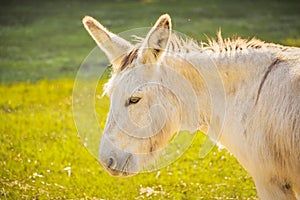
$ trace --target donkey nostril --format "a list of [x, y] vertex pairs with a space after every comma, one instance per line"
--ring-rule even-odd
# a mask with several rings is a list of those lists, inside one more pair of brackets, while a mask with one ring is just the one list
[[115, 167], [116, 163], [115, 159], [111, 157], [110, 156], [107, 167], [110, 168], [111, 168]]

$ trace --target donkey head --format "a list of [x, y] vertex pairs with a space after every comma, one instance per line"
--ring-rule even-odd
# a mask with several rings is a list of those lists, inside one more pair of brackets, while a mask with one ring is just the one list
[[124, 176], [136, 173], [155, 162], [155, 152], [165, 147], [179, 127], [181, 115], [180, 104], [176, 96], [172, 91], [165, 87], [166, 83], [170, 85], [175, 84], [176, 78], [166, 74], [167, 70], [161, 66], [160, 62], [164, 59], [169, 42], [171, 33], [171, 18], [166, 14], [160, 17], [144, 39], [140, 44], [134, 45], [107, 30], [96, 20], [90, 17], [83, 18], [83, 24], [92, 37], [107, 56], [111, 63], [113, 68], [113, 73], [111, 78], [106, 85], [106, 92], [110, 99], [110, 109], [104, 132], [101, 140], [100, 159], [101, 163], [104, 167], [111, 175], [120, 176]]

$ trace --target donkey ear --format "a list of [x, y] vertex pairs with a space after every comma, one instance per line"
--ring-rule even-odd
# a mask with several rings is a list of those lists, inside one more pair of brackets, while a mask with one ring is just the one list
[[157, 61], [161, 56], [163, 52], [167, 47], [169, 42], [169, 40], [171, 33], [171, 19], [169, 15], [168, 14], [164, 14], [158, 19], [146, 37], [146, 38], [142, 46], [143, 50], [141, 53], [141, 59], [142, 63], [153, 63]]
[[96, 20], [93, 18], [89, 16], [85, 16], [82, 21], [86, 30], [88, 31], [91, 36], [96, 42], [97, 44], [106, 55], [112, 64], [113, 63], [114, 63], [116, 59], [122, 55], [130, 49], [132, 45], [129, 42], [122, 38], [110, 32]]

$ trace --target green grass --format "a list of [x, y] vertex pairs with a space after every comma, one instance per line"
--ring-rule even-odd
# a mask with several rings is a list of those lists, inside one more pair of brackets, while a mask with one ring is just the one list
[[[72, 93], [75, 75], [81, 63], [96, 45], [82, 27], [81, 18], [85, 15], [92, 15], [113, 31], [118, 33], [129, 29], [153, 25], [157, 17], [163, 13], [170, 13], [174, 24], [174, 29], [200, 40], [205, 40], [205, 35], [213, 36], [216, 30], [221, 26], [223, 35], [228, 36], [235, 34], [245, 37], [255, 36], [267, 41], [300, 47], [299, 1], [273, 2], [252, 1], [241, 3], [237, 0], [223, 1], [219, 0], [207, 1], [121, 1], [55, 1], [43, 2], [34, 0], [0, 5], [0, 68], [1, 72], [0, 97], [0, 199], [141, 199], [145, 198], [152, 199], [256, 199], [256, 192], [252, 179], [230, 154], [225, 150], [214, 149], [205, 159], [199, 158], [200, 147], [204, 137], [198, 134], [191, 147], [179, 160], [158, 172], [145, 173], [129, 178], [115, 178], [108, 175], [89, 152], [84, 147], [77, 135], [72, 112]], [[70, 176], [66, 168], [70, 167]], [[151, 189], [156, 191], [151, 195]]]
[[[0, 130], [1, 151], [0, 170], [0, 195], [9, 199], [30, 198], [46, 199], [51, 198], [90, 198], [95, 197], [109, 199], [133, 199], [147, 194], [141, 194], [142, 188], [151, 188], [157, 191], [157, 196], [151, 195], [150, 197], [156, 199], [172, 198], [179, 199], [206, 199], [255, 198], [256, 193], [252, 180], [237, 162], [227, 151], [215, 149], [204, 159], [199, 159], [200, 145], [203, 140], [203, 136], [199, 135], [192, 146], [179, 160], [168, 167], [160, 170], [160, 176], [156, 177], [158, 172], [146, 173], [129, 178], [114, 178], [105, 173], [94, 157], [89, 154], [82, 144], [77, 136], [72, 114], [72, 93], [73, 81], [67, 80], [59, 80], [55, 81], [40, 81], [36, 83], [21, 83], [10, 85], [1, 85], [0, 90], [1, 125]], [[71, 174], [69, 177], [65, 167], [71, 167]]]

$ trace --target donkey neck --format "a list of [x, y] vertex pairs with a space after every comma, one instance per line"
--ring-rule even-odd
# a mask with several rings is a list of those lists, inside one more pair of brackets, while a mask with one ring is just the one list
[[[211, 50], [195, 49], [186, 53], [178, 52], [179, 60], [172, 57], [174, 56], [170, 56], [167, 62], [177, 71], [190, 81], [197, 95], [200, 112], [200, 116], [199, 129], [207, 133], [216, 140], [220, 138], [220, 132], [226, 120], [227, 115], [232, 115], [231, 107], [232, 100], [241, 96], [249, 95], [248, 98], [253, 99], [253, 105], [255, 101], [255, 96], [259, 88], [259, 84], [268, 68], [276, 58], [277, 49], [270, 49], [264, 46], [258, 49], [254, 48], [248, 48], [241, 50], [233, 51], [215, 52]], [[194, 111], [193, 107], [190, 107], [190, 112]]]

